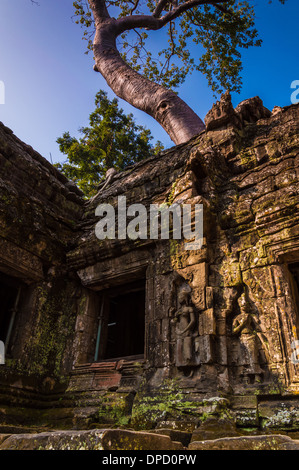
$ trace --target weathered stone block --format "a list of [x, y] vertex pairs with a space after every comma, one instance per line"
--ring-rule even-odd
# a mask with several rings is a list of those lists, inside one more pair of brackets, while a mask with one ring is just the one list
[[213, 308], [214, 304], [214, 291], [213, 287], [206, 286], [206, 305], [207, 309]]
[[299, 450], [299, 440], [294, 440], [287, 436], [274, 435], [272, 436], [252, 436], [238, 437], [222, 438], [214, 440], [198, 441], [199, 442], [194, 441], [188, 446], [188, 450], [264, 450]]
[[262, 429], [272, 429], [299, 430], [299, 405], [298, 400], [294, 399], [285, 399], [281, 398], [280, 400], [276, 400], [262, 401], [258, 406], [258, 413], [261, 421]]
[[216, 323], [214, 315], [214, 310], [213, 308], [209, 308], [199, 314], [199, 319], [198, 323], [199, 323], [198, 329], [199, 335], [215, 335], [216, 331]]
[[0, 450], [106, 450], [108, 451], [117, 450], [183, 450], [183, 445], [178, 442], [173, 442], [169, 436], [143, 432], [137, 432], [117, 429], [113, 430], [109, 429], [108, 430], [94, 429], [96, 430], [76, 431], [66, 431], [46, 432], [38, 434], [26, 434], [12, 435], [5, 439], [0, 446]]
[[222, 437], [228, 437], [237, 436], [238, 432], [235, 423], [230, 419], [226, 418], [212, 417], [208, 417], [204, 422], [200, 424], [198, 428], [193, 431], [191, 439], [191, 443], [201, 441], [218, 439]]
[[204, 335], [197, 338], [196, 337], [197, 348], [199, 352], [200, 362], [202, 364], [208, 364], [212, 363], [214, 358], [213, 353], [213, 346], [212, 339], [210, 335]]
[[[165, 435], [170, 437], [172, 441], [177, 442], [181, 442], [184, 447], [188, 447], [189, 444], [191, 439], [191, 432], [183, 431], [175, 428], [178, 427], [183, 424], [182, 423], [172, 422], [167, 421], [158, 424], [157, 429], [150, 431], [153, 433], [161, 435]], [[164, 428], [161, 426], [166, 425], [171, 427], [169, 428]], [[194, 427], [194, 422], [193, 425]]]

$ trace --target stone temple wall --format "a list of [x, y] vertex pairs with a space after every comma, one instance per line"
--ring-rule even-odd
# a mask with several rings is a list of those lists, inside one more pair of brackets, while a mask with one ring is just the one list
[[[99, 186], [98, 194], [86, 203], [80, 192], [47, 162], [2, 126], [0, 130], [1, 198], [0, 214], [1, 228], [0, 280], [7, 284], [6, 275], [23, 284], [5, 366], [0, 366], [1, 427], [17, 426], [82, 429], [104, 426], [123, 426], [135, 429], [175, 429], [206, 437], [209, 432], [237, 433], [248, 428], [261, 432], [271, 429], [293, 432], [299, 430], [298, 400], [299, 372], [295, 347], [298, 333], [299, 244], [298, 219], [298, 174], [299, 106], [266, 110], [259, 98], [247, 100], [234, 109], [227, 93], [206, 116], [206, 130], [186, 144], [175, 147], [112, 176]], [[127, 206], [140, 203], [149, 210], [152, 203], [162, 207], [203, 204], [203, 246], [196, 250], [185, 250], [183, 239], [98, 239], [94, 231], [99, 219], [95, 208], [107, 202], [116, 209], [125, 196]]]
[[66, 270], [65, 263], [66, 250], [75, 245], [77, 222], [83, 211], [82, 193], [41, 156], [30, 147], [22, 142], [7, 128], [1, 123], [0, 128], [0, 266], [1, 305], [0, 336], [1, 341], [6, 342], [10, 323], [13, 318], [11, 333], [5, 352], [5, 365], [0, 365], [0, 391], [1, 399], [0, 422], [4, 425], [34, 424], [36, 409], [45, 405], [39, 397], [65, 388], [65, 377], [69, 372], [72, 362], [73, 331], [79, 306], [77, 299], [82, 293], [76, 279]]

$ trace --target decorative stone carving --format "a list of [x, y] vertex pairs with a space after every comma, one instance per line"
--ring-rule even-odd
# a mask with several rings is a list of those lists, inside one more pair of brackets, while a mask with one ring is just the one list
[[236, 114], [231, 101], [231, 96], [228, 91], [222, 95], [220, 100], [215, 103], [212, 108], [207, 114], [205, 118], [205, 123], [207, 131], [218, 129], [233, 123], [233, 124], [240, 125], [238, 117]]
[[237, 335], [239, 338], [239, 364], [244, 370], [240, 373], [251, 383], [260, 378], [263, 371], [260, 366], [259, 361], [259, 341], [258, 332], [259, 326], [257, 317], [253, 313], [249, 303], [246, 298], [245, 294], [242, 294], [237, 301], [241, 312], [233, 319], [232, 330], [233, 335]]
[[270, 117], [271, 113], [263, 104], [262, 100], [258, 96], [242, 101], [234, 110], [231, 100], [231, 96], [228, 91], [222, 95], [220, 101], [216, 102], [206, 116], [205, 119], [206, 128], [208, 131], [218, 129], [226, 126], [233, 125], [240, 128], [249, 123], [253, 123], [261, 119], [265, 119]]
[[171, 311], [172, 317], [171, 322], [176, 325], [175, 331], [176, 339], [175, 361], [177, 367], [187, 367], [199, 365], [199, 351], [194, 340], [196, 336], [198, 336], [196, 329], [197, 323], [195, 310], [191, 302], [191, 288], [188, 284], [184, 284], [180, 289], [178, 295], [178, 309], [172, 308]]
[[244, 125], [246, 123], [252, 123], [257, 121], [260, 119], [265, 119], [271, 117], [271, 111], [264, 106], [262, 100], [257, 96], [256, 96], [249, 99], [242, 101], [235, 109], [236, 114], [238, 115]]

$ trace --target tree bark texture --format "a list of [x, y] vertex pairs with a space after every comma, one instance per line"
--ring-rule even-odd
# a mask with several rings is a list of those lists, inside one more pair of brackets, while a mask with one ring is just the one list
[[96, 30], [94, 44], [95, 70], [99, 71], [115, 94], [137, 108], [145, 112], [154, 118], [165, 130], [172, 140], [177, 145], [186, 142], [199, 133], [205, 128], [204, 123], [196, 113], [181, 99], [173, 92], [147, 79], [132, 69], [122, 58], [116, 46], [116, 37], [121, 34], [123, 25], [113, 18], [105, 16], [97, 17], [94, 11]]

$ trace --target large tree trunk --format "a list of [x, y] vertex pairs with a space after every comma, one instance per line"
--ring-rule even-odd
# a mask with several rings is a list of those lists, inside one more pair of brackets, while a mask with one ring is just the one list
[[205, 127], [202, 121], [190, 107], [173, 92], [143, 77], [131, 68], [121, 57], [116, 46], [116, 38], [118, 33], [117, 22], [112, 18], [108, 18], [96, 25], [96, 32], [94, 40], [94, 53], [96, 65], [95, 69], [100, 72], [116, 95], [141, 110], [152, 116], [155, 120], [161, 124], [175, 144], [182, 144], [201, 132]]

